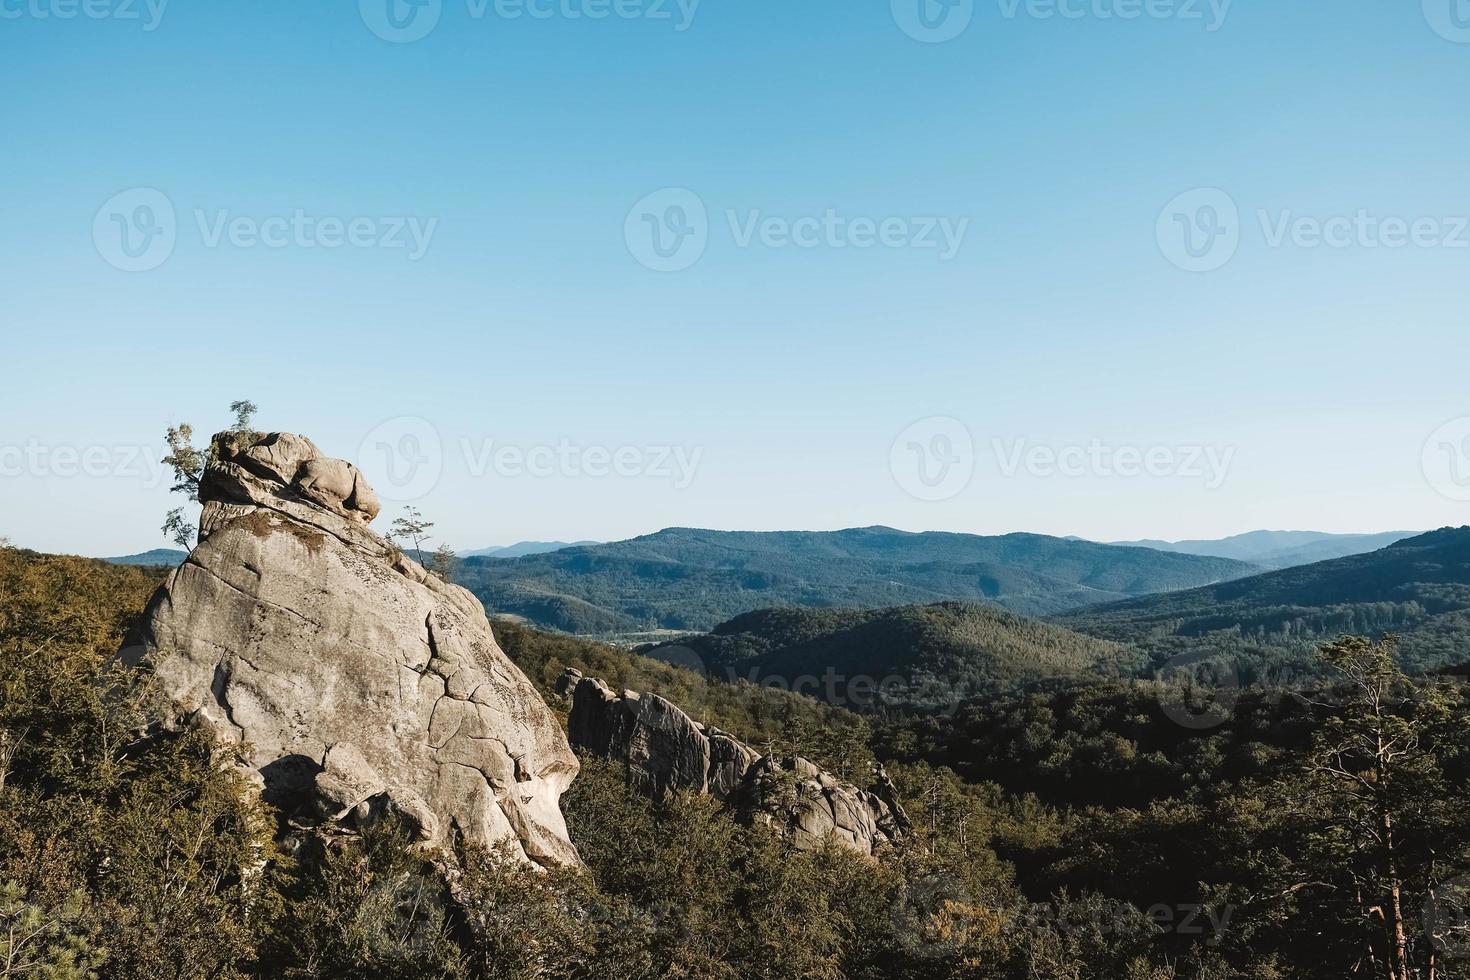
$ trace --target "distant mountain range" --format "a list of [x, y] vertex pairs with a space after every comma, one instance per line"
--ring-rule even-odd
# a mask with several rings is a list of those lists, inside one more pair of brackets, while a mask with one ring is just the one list
[[1311, 531], [1274, 531], [1260, 530], [1220, 539], [1176, 541], [1146, 540], [1109, 543], [1121, 546], [1150, 548], [1156, 550], [1236, 559], [1271, 569], [1285, 568], [1375, 551], [1422, 532], [1401, 531], [1370, 534], [1335, 534]]
[[457, 574], [459, 581], [478, 595], [492, 613], [519, 615], [534, 623], [576, 633], [606, 633], [656, 628], [706, 630], [743, 612], [772, 606], [877, 608], [960, 600], [985, 600], [1025, 614], [1040, 615], [1169, 590], [1190, 588], [1254, 574], [1259, 568], [1236, 560], [1113, 546], [1030, 534], [991, 537], [943, 532], [911, 533], [882, 526], [829, 532], [738, 532], [675, 528], [621, 542], [575, 547], [513, 559], [466, 558]]
[[599, 544], [600, 542], [589, 540], [572, 542], [552, 541], [523, 541], [507, 546], [496, 546], [464, 553], [461, 557], [480, 557], [505, 559], [552, 552], [567, 548]]
[[[560, 549], [599, 543], [594, 541], [561, 542], [523, 541], [509, 546], [492, 547], [466, 553], [463, 557], [480, 557], [505, 559], [552, 552]], [[160, 548], [137, 554], [104, 558], [100, 559], [112, 564], [172, 566], [180, 564], [187, 556], [187, 552], [178, 549]], [[421, 553], [409, 549], [409, 554], [422, 560], [428, 560], [433, 551]]]
[[1418, 535], [1374, 552], [1063, 613], [1050, 622], [1028, 619], [986, 603], [951, 602], [880, 609], [768, 608], [741, 614], [703, 634], [693, 634], [644, 649], [646, 655], [726, 681], [778, 684], [845, 707], [869, 707], [871, 687], [860, 704], [850, 679], [895, 680], [881, 701], [932, 704], [1008, 691], [1020, 685], [1150, 675], [1166, 661], [1218, 660], [1240, 668], [1238, 682], [1290, 682], [1315, 672], [1313, 649], [1344, 634], [1399, 634], [1402, 665], [1413, 672], [1470, 664], [1470, 526]]
[[151, 566], [165, 566], [169, 567], [181, 564], [189, 553], [178, 549], [158, 548], [146, 552], [130, 555], [104, 558], [100, 560], [111, 564], [124, 565]]
[[[626, 541], [603, 544], [529, 542], [463, 560], [457, 579], [480, 597], [490, 611], [573, 633], [621, 633], [660, 629], [714, 631], [715, 636], [689, 641], [709, 663], [766, 673], [831, 661], [858, 673], [937, 671], [975, 683], [1052, 677], [1132, 662], [1144, 670], [1185, 654], [1263, 665], [1283, 661], [1306, 663], [1317, 644], [1345, 633], [1400, 634], [1404, 666], [1420, 671], [1470, 662], [1470, 528], [1452, 528], [1392, 541], [1378, 550], [1268, 571], [1233, 557], [1149, 547], [1144, 541], [1115, 545], [1026, 534], [992, 537], [874, 527], [831, 532], [732, 532], [674, 528]], [[1172, 548], [1229, 551], [1267, 565], [1370, 544], [1399, 535], [1331, 535], [1312, 532], [1256, 532], [1219, 541], [1158, 543]], [[179, 549], [162, 548], [103, 560], [122, 565], [177, 566], [187, 555]], [[1052, 634], [976, 602], [1053, 620]], [[527, 547], [532, 553], [498, 557]]]
[[1376, 635], [1392, 632], [1401, 636], [1402, 661], [1412, 670], [1470, 662], [1470, 527], [1448, 528], [1402, 540], [1377, 551], [1277, 571], [1195, 589], [1145, 597], [1057, 616], [1061, 624], [1112, 641], [1137, 644], [1158, 663], [1184, 653], [1243, 658], [1306, 657], [1316, 645], [1345, 633]]
[[[1374, 534], [1336, 534], [1308, 531], [1256, 531], [1225, 538], [1171, 542], [1151, 539], [1105, 543], [1123, 547], [1147, 548], [1165, 552], [1232, 559], [1268, 569], [1277, 569], [1377, 550], [1418, 533], [1405, 531]], [[593, 540], [565, 541], [528, 541], [505, 546], [494, 546], [462, 553], [461, 558], [485, 558], [510, 559], [550, 553], [566, 549], [594, 546], [603, 543]], [[160, 547], [140, 554], [103, 558], [109, 563], [135, 565], [177, 565], [187, 556], [185, 551]], [[1070, 537], [1063, 540], [1086, 542], [1083, 538]]]

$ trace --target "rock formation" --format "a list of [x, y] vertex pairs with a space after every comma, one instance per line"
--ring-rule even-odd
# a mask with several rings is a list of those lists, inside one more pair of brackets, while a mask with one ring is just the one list
[[861, 854], [872, 855], [883, 846], [901, 843], [911, 827], [887, 777], [879, 769], [876, 788], [868, 792], [841, 780], [802, 757], [766, 758], [728, 733], [700, 724], [659, 695], [629, 691], [616, 694], [601, 681], [570, 668], [557, 684], [557, 693], [572, 698], [568, 729], [572, 746], [625, 764], [631, 785], [656, 798], [671, 792], [708, 793], [730, 804], [742, 820], [769, 825], [786, 835], [797, 847], [811, 850], [830, 840]]
[[597, 679], [583, 678], [578, 680], [573, 691], [573, 707], [568, 719], [568, 734], [572, 744], [601, 757], [618, 759], [628, 765], [630, 781], [641, 791], [654, 797], [677, 791], [706, 792], [711, 761], [711, 745], [702, 728], [676, 707], [661, 697], [628, 691], [619, 697]]
[[424, 841], [439, 845], [458, 837], [488, 845], [505, 841], [529, 861], [542, 864], [577, 862], [558, 803], [579, 768], [556, 719], [529, 681], [498, 647], [481, 604], [467, 591], [430, 574], [366, 527], [380, 509], [372, 489], [352, 464], [325, 456], [304, 436], [277, 433], [251, 438], [218, 435], [200, 487], [199, 543], [157, 592], [124, 659], [133, 664], [150, 655], [164, 690], [176, 704], [176, 722], [204, 724], [238, 746], [243, 762], [261, 774], [266, 797], [290, 815], [348, 822], [392, 810], [412, 821]]

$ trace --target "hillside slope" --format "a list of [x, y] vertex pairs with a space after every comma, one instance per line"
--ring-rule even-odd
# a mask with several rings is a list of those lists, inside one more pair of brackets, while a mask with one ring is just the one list
[[877, 608], [957, 600], [986, 600], [1027, 615], [1045, 614], [1168, 590], [1189, 588], [1249, 575], [1257, 567], [1226, 559], [1174, 554], [1027, 534], [992, 537], [940, 532], [916, 533], [878, 527], [826, 532], [732, 532], [674, 528], [630, 540], [513, 559], [466, 559], [458, 577], [495, 613], [520, 615], [542, 625], [579, 633], [656, 628], [704, 630], [741, 613], [772, 606]]
[[1118, 676], [1137, 666], [1138, 656], [1129, 648], [981, 604], [949, 602], [930, 605], [871, 610], [766, 609], [741, 615], [708, 633], [651, 649], [648, 656], [688, 666], [698, 664], [715, 677], [788, 687], [845, 707], [871, 707], [871, 686], [882, 684], [884, 702], [951, 702], [1044, 679]]
[[1346, 633], [1372, 634], [1399, 633], [1404, 666], [1417, 671], [1470, 660], [1470, 527], [1448, 528], [1400, 541], [1379, 551], [1269, 573], [1171, 594], [1146, 597], [1061, 615], [1060, 623], [1102, 638], [1144, 646], [1157, 661], [1184, 652], [1300, 657], [1321, 641]]
[[187, 556], [187, 552], [178, 549], [158, 548], [146, 552], [124, 556], [108, 557], [98, 559], [110, 564], [140, 566], [173, 567], [181, 563]]
[[496, 546], [465, 552], [463, 557], [490, 557], [506, 559], [550, 552], [570, 547], [593, 545], [601, 542], [589, 540], [581, 540], [576, 542], [554, 541], [522, 541], [506, 546]]

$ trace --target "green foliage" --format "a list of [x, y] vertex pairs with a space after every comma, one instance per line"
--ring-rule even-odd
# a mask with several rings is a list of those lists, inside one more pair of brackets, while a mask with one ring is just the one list
[[247, 437], [252, 443], [261, 435], [254, 430], [252, 425], [253, 417], [259, 409], [256, 404], [248, 400], [238, 400], [231, 403], [230, 410], [235, 419], [230, 431], [236, 434]]
[[456, 886], [460, 912], [468, 936], [466, 960], [474, 975], [499, 980], [533, 980], [562, 977], [630, 978], [659, 976], [646, 940], [655, 930], [654, 917], [622, 897], [603, 893], [584, 868], [531, 869], [502, 850], [471, 848], [461, 851], [462, 874]]
[[[651, 959], [653, 972], [628, 975], [744, 980], [748, 978], [936, 977], [953, 975], [963, 959], [962, 945], [939, 939], [955, 910], [930, 899], [936, 866], [931, 862], [879, 865], [833, 846], [819, 851], [793, 851], [763, 827], [738, 826], [711, 798], [677, 796], [656, 804], [629, 791], [616, 765], [585, 759], [583, 772], [564, 801], [569, 823], [593, 877], [603, 890], [650, 915], [641, 925], [641, 947]], [[984, 880], [985, 916], [1001, 917], [1001, 903], [1013, 897], [1003, 875], [997, 880], [978, 873]], [[966, 975], [991, 978], [1013, 975], [989, 970]]]
[[460, 560], [456, 552], [446, 543], [441, 543], [430, 559], [428, 569], [446, 582], [453, 582], [460, 565]]
[[92, 948], [87, 936], [81, 931], [86, 899], [79, 893], [68, 895], [58, 909], [41, 909], [24, 901], [21, 887], [15, 882], [0, 883], [0, 977], [26, 976], [47, 980], [89, 980], [98, 976], [94, 967], [105, 958], [105, 950]]
[[1281, 865], [1286, 882], [1321, 902], [1323, 926], [1339, 939], [1335, 958], [1344, 966], [1358, 957], [1384, 964], [1396, 980], [1432, 973], [1438, 949], [1431, 931], [1436, 890], [1448, 879], [1459, 878], [1470, 865], [1470, 819], [1464, 808], [1465, 703], [1460, 689], [1410, 682], [1396, 663], [1394, 641], [1347, 637], [1324, 647], [1319, 655], [1334, 683], [1317, 693], [1311, 705], [1319, 718], [1310, 749], [1301, 759], [1294, 777], [1278, 785], [1284, 815], [1298, 841]]
[[[254, 444], [262, 435], [252, 429], [253, 416], [259, 410], [255, 404], [247, 400], [237, 400], [229, 406], [234, 418], [232, 427], [212, 440], [206, 450], [193, 446], [193, 428], [188, 422], [169, 427], [165, 436], [169, 451], [161, 461], [172, 469], [175, 478], [170, 492], [183, 493], [190, 502], [199, 503], [199, 490], [206, 466], [218, 457], [222, 440], [235, 447]], [[188, 504], [168, 510], [161, 530], [167, 537], [182, 548], [189, 548], [198, 531], [189, 517]]]
[[[951, 709], [957, 702], [1047, 678], [1115, 676], [1134, 666], [1128, 648], [984, 605], [951, 602], [880, 610], [826, 610], [768, 609], [741, 615], [705, 635], [682, 638], [674, 650], [692, 650], [718, 676], [800, 688], [808, 695], [853, 709], [876, 709], [894, 705]], [[660, 658], [661, 648], [653, 648], [648, 655]]]
[[79, 559], [36, 556], [0, 549], [0, 875], [14, 920], [42, 923], [41, 945], [58, 970], [100, 967], [107, 977], [195, 977], [236, 974], [255, 949], [255, 930], [272, 909], [256, 885], [259, 867], [272, 855], [274, 825], [238, 775], [221, 767], [208, 740], [197, 730], [170, 735], [149, 725], [150, 686], [146, 672], [123, 669], [114, 661], [128, 622], [154, 583], [146, 571]]
[[[1222, 724], [1200, 731], [1174, 724], [1160, 707], [1181, 692], [1159, 682], [1073, 678], [1055, 687], [977, 697], [952, 716], [923, 711], [889, 711], [872, 733], [870, 750], [887, 762], [917, 828], [918, 840], [878, 871], [866, 866], [859, 881], [884, 897], [833, 903], [834, 892], [864, 892], [833, 865], [821, 873], [844, 886], [824, 892], [824, 919], [865, 923], [842, 934], [839, 976], [927, 976], [1337, 979], [1386, 954], [1380, 910], [1388, 905], [1383, 858], [1372, 849], [1372, 829], [1387, 797], [1323, 783], [1325, 753], [1386, 742], [1406, 749], [1395, 760], [1393, 815], [1401, 837], [1396, 859], [1400, 909], [1411, 956], [1424, 957], [1436, 939], [1425, 931], [1436, 892], [1458, 895], [1469, 860], [1470, 824], [1459, 801], [1470, 793], [1469, 711], [1462, 688], [1406, 680], [1385, 647], [1348, 639], [1324, 650], [1321, 670], [1348, 682], [1337, 687], [1230, 692]], [[737, 852], [738, 840], [699, 822], [698, 800], [656, 804], [628, 797], [615, 770], [591, 762], [566, 802], [575, 833], [601, 886], [625, 893], [643, 908], [664, 888], [654, 869], [674, 869], [717, 898], [728, 874], [748, 881], [756, 869], [690, 872], [713, 860], [683, 836], [711, 842], [720, 856]], [[723, 713], [749, 742], [773, 737], [772, 715], [745, 704], [751, 685], [696, 682], [673, 666], [665, 676], [627, 651], [504, 625], [507, 648], [548, 684], [565, 665], [700, 705], [696, 718]], [[778, 612], [751, 617], [760, 627], [727, 631], [735, 639], [776, 637], [771, 646], [816, 642], [842, 614]], [[1368, 725], [1363, 693], [1377, 683], [1399, 719]], [[717, 936], [703, 943], [720, 963], [739, 962], [743, 947]], [[681, 936], [716, 928], [680, 920]], [[821, 955], [786, 969], [821, 971]], [[1438, 976], [1455, 977], [1451, 963], [1440, 961]], [[610, 825], [593, 816], [617, 813]]]
[[405, 506], [401, 515], [393, 520], [390, 530], [386, 537], [389, 542], [396, 545], [400, 542], [411, 544], [416, 558], [423, 560], [423, 545], [427, 538], [427, 532], [434, 526], [433, 522], [426, 520], [417, 507]]
[[1014, 693], [968, 700], [952, 715], [893, 715], [876, 731], [876, 743], [880, 756], [949, 766], [970, 782], [994, 782], [1015, 793], [1032, 793], [1056, 806], [1146, 806], [1155, 799], [1189, 797], [1248, 779], [1268, 777], [1306, 746], [1310, 722], [1294, 698], [1266, 692], [1242, 691], [1231, 703], [1232, 710], [1220, 725], [1202, 731], [1183, 727], [1166, 717], [1162, 705], [1176, 695], [1155, 682], [1102, 681], [1047, 690]]
[[1348, 633], [1378, 638], [1390, 632], [1399, 636], [1399, 663], [1412, 674], [1465, 662], [1470, 645], [1470, 529], [1446, 529], [1401, 541], [1381, 550], [1191, 590], [1148, 597], [1062, 615], [1064, 625], [1104, 638], [1136, 645], [1149, 655], [1152, 668], [1182, 656], [1197, 655], [1229, 667], [1243, 684], [1289, 680], [1304, 674], [1325, 676], [1314, 654], [1317, 645]]
[[[884, 742], [902, 726], [896, 723], [874, 740], [918, 827], [912, 844], [881, 865], [838, 851], [794, 854], [761, 827], [738, 827], [709, 799], [674, 798], [657, 804], [629, 792], [618, 766], [590, 758], [563, 803], [574, 838], [602, 893], [626, 899], [661, 923], [644, 942], [663, 976], [815, 976], [925, 978], [960, 976], [987, 978], [1169, 976], [1162, 964], [1183, 954], [1199, 965], [1219, 961], [1203, 935], [1174, 936], [1149, 927], [1140, 910], [1159, 900], [1148, 884], [1133, 883], [1140, 906], [1108, 894], [1117, 883], [1102, 875], [1089, 878], [1079, 899], [1052, 892], [1075, 885], [1058, 861], [1085, 846], [1071, 837], [1080, 822], [1023, 794], [1009, 795], [993, 784], [966, 782], [949, 769], [936, 769], [920, 758], [891, 756]], [[501, 622], [496, 629], [503, 646], [546, 690], [566, 666], [700, 708], [691, 712], [759, 746], [779, 745], [793, 729], [848, 724], [853, 732], [867, 730], [860, 717], [808, 700], [796, 699], [792, 711], [771, 710], [794, 699], [788, 692], [711, 681], [612, 647]], [[1018, 890], [1017, 868], [1033, 881], [1033, 900]], [[1193, 884], [1177, 891], [1180, 903], [1200, 893]], [[1179, 861], [1182, 875], [1193, 865]]]
[[175, 483], [170, 489], [174, 492], [186, 494], [190, 500], [197, 502], [199, 485], [208, 458], [206, 452], [196, 448], [192, 442], [193, 428], [186, 422], [168, 428], [165, 438], [170, 452], [160, 461], [170, 466], [174, 473]]
[[389, 821], [364, 833], [360, 839], [331, 840], [312, 836], [303, 843], [295, 861], [273, 871], [271, 885], [283, 894], [284, 911], [266, 937], [260, 963], [265, 976], [338, 980], [367, 977], [402, 980], [424, 977], [469, 977], [461, 950], [450, 934], [450, 903], [445, 883], [426, 855], [412, 848], [404, 828]]

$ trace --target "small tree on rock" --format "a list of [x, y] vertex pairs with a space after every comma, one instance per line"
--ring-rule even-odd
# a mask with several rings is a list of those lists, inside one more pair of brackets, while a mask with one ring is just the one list
[[410, 506], [404, 506], [404, 513], [393, 520], [389, 533], [385, 536], [392, 544], [401, 541], [411, 544], [418, 558], [422, 558], [424, 544], [429, 540], [428, 531], [434, 526], [433, 522], [426, 520], [417, 508]]
[[459, 558], [456, 552], [446, 543], [441, 543], [434, 553], [430, 561], [429, 569], [446, 582], [452, 582], [459, 563]]
[[[195, 448], [192, 441], [193, 427], [186, 422], [168, 428], [165, 436], [169, 451], [161, 461], [172, 468], [175, 480], [170, 492], [185, 494], [191, 503], [199, 503], [199, 489], [206, 465], [217, 457], [218, 447], [212, 443], [204, 449]], [[162, 527], [163, 533], [182, 548], [188, 549], [196, 538], [197, 528], [187, 515], [189, 504], [169, 509]], [[236, 446], [245, 442], [254, 443], [260, 436], [252, 427], [253, 416], [259, 409], [250, 400], [237, 400], [229, 406], [236, 419], [229, 432]]]

